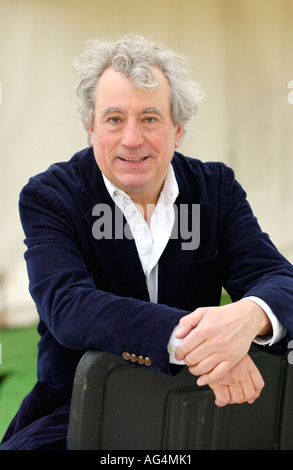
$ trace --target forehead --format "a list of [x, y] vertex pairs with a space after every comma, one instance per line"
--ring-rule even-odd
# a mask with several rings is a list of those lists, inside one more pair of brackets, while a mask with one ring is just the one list
[[163, 111], [170, 112], [170, 90], [169, 83], [167, 79], [160, 69], [156, 68], [153, 69], [158, 81], [158, 86], [149, 90], [141, 88], [135, 87], [132, 81], [121, 73], [115, 71], [111, 68], [109, 68], [104, 71], [99, 80], [96, 92], [96, 110], [101, 110], [106, 107], [121, 108], [135, 107], [136, 108], [157, 108]]

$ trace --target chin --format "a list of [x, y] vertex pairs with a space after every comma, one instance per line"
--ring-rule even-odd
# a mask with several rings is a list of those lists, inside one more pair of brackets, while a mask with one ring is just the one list
[[148, 185], [146, 180], [139, 177], [131, 177], [129, 178], [125, 178], [121, 183], [125, 188], [132, 189], [137, 189], [141, 188], [143, 191], [144, 186]]

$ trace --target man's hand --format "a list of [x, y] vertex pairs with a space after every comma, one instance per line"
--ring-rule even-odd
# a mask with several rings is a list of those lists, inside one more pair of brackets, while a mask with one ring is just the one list
[[259, 397], [261, 391], [265, 384], [259, 371], [250, 356], [246, 355], [243, 359], [234, 366], [223, 379], [209, 384], [210, 388], [214, 391], [215, 397], [215, 404], [220, 407], [222, 407], [228, 404], [242, 403], [247, 402], [251, 404]]
[[257, 304], [250, 300], [242, 300], [234, 303], [219, 307], [212, 307], [200, 308], [182, 318], [179, 323], [179, 329], [175, 336], [179, 338], [183, 338], [175, 354], [176, 360], [183, 360], [193, 375], [199, 376], [198, 385], [205, 385], [217, 381], [226, 376], [231, 369], [246, 355], [255, 336], [271, 333], [271, 324], [266, 314]]

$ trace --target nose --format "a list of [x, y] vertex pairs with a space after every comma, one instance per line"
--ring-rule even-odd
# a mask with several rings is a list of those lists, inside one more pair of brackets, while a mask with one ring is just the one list
[[121, 139], [121, 144], [128, 148], [136, 148], [140, 146], [143, 142], [143, 137], [142, 132], [139, 125], [140, 124], [133, 120], [128, 120], [124, 127], [123, 132], [122, 141]]

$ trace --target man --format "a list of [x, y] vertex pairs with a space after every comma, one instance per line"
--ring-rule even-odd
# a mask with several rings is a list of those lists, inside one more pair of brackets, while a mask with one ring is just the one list
[[[158, 372], [172, 373], [173, 363], [186, 364], [192, 374], [198, 377], [198, 385], [208, 384], [214, 391], [217, 404], [252, 402], [257, 398], [264, 384], [261, 375], [247, 353], [253, 340], [262, 344], [263, 349], [283, 355], [292, 334], [293, 267], [278, 252], [266, 235], [262, 233], [232, 170], [219, 163], [205, 164], [177, 153], [187, 123], [198, 109], [199, 89], [188, 77], [181, 57], [165, 48], [151, 43], [140, 37], [126, 37], [116, 43], [95, 40], [82, 55], [79, 62], [81, 78], [78, 88], [80, 114], [90, 140], [90, 147], [74, 155], [70, 161], [53, 165], [45, 172], [31, 179], [20, 194], [20, 214], [26, 237], [27, 251], [25, 255], [30, 281], [30, 291], [40, 315], [39, 331], [38, 382], [23, 402], [4, 438], [2, 449], [65, 448], [72, 383], [77, 363], [85, 351], [91, 348], [106, 350], [127, 360], [133, 357], [137, 365]], [[234, 303], [219, 307], [222, 285], [229, 292]]]

